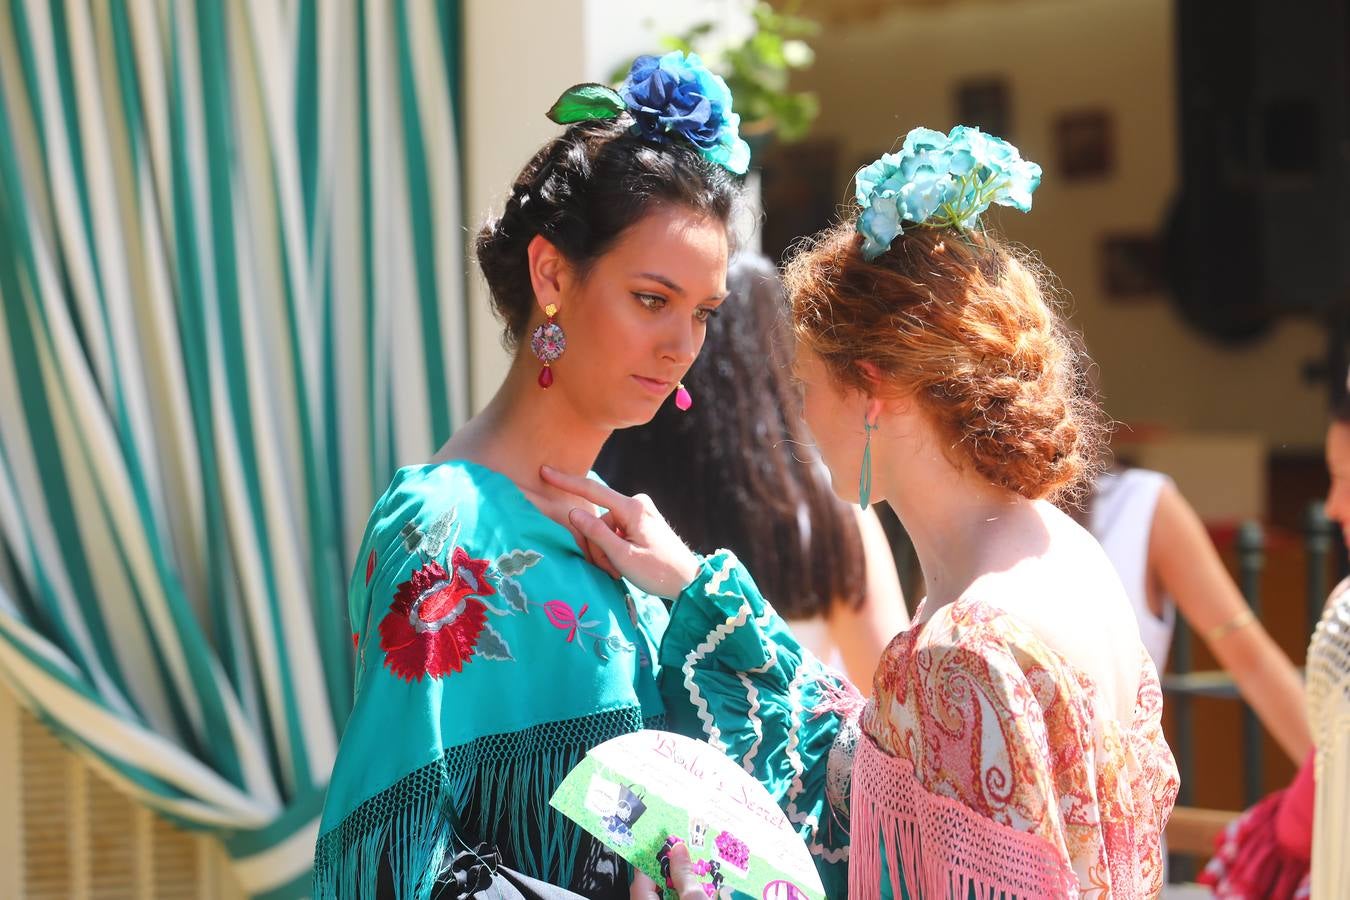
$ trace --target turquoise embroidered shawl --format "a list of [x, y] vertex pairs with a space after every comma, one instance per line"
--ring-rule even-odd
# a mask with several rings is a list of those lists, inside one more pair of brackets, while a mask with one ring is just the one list
[[725, 550], [705, 559], [699, 576], [675, 602], [672, 619], [664, 603], [588, 564], [567, 529], [545, 516], [504, 475], [471, 463], [458, 461], [401, 469], [373, 511], [349, 589], [349, 613], [357, 655], [355, 699], [329, 786], [315, 854], [315, 897], [374, 897], [383, 861], [399, 897], [426, 900], [448, 858], [480, 839], [495, 844], [511, 867], [552, 884], [570, 885], [580, 860], [581, 831], [547, 806], [551, 793], [589, 748], [622, 733], [663, 725], [716, 744], [743, 765], [775, 796], [812, 850], [831, 896], [841, 896], [848, 850], [846, 828], [826, 802], [826, 766], [842, 720], [829, 709], [847, 683], [804, 651], [760, 595], [749, 573]]
[[[571, 884], [581, 834], [546, 804], [554, 788], [589, 748], [615, 736], [660, 723], [663, 709], [656, 682], [657, 646], [668, 620], [664, 604], [588, 564], [567, 529], [542, 514], [506, 476], [472, 463], [457, 461], [400, 469], [372, 514], [349, 590], [349, 611], [357, 657], [354, 707], [341, 742], [324, 809], [315, 859], [315, 896], [372, 896], [384, 853], [402, 897], [427, 897], [437, 872], [469, 839], [497, 842], [509, 865], [555, 885]], [[489, 835], [458, 834], [468, 812]]]

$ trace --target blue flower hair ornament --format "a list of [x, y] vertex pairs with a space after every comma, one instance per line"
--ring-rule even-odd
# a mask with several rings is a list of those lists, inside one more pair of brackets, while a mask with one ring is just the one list
[[678, 137], [691, 143], [703, 157], [741, 176], [748, 170], [750, 152], [748, 144], [739, 136], [740, 117], [732, 109], [732, 95], [724, 80], [709, 70], [697, 55], [674, 50], [659, 57], [647, 55], [638, 57], [618, 90], [596, 83], [577, 84], [563, 93], [548, 112], [548, 117], [559, 125], [594, 119], [614, 119], [626, 111], [634, 118], [633, 130], [651, 141], [668, 141]]
[[862, 254], [869, 262], [886, 251], [906, 226], [947, 227], [967, 231], [977, 227], [981, 215], [992, 203], [1028, 212], [1032, 204], [1032, 194], [1040, 184], [1042, 169], [1036, 163], [1022, 159], [1016, 146], [972, 127], [956, 126], [947, 134], [921, 127], [909, 131], [899, 153], [888, 153], [855, 175], [856, 197], [862, 210], [856, 225], [863, 238]]

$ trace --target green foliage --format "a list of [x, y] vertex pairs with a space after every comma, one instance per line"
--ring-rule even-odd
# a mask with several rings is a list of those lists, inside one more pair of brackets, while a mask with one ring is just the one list
[[[814, 53], [806, 40], [820, 32], [818, 23], [797, 13], [795, 3], [782, 13], [766, 2], [757, 2], [751, 11], [756, 31], [744, 44], [717, 52], [706, 52], [710, 42], [716, 38], [718, 24], [710, 21], [700, 22], [682, 33], [662, 39], [662, 49], [698, 53], [711, 70], [724, 78], [734, 97], [734, 109], [741, 117], [741, 134], [749, 140], [771, 134], [786, 142], [797, 141], [807, 134], [819, 111], [819, 101], [814, 93], [790, 90], [789, 84], [792, 71], [808, 68], [814, 61]], [[626, 68], [617, 74], [616, 83], [626, 75]]]

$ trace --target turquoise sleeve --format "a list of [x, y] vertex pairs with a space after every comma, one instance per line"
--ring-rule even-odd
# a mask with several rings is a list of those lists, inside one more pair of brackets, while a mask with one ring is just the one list
[[804, 649], [786, 624], [760, 594], [751, 574], [725, 549], [705, 558], [693, 583], [675, 600], [660, 653], [660, 685], [670, 728], [717, 745], [768, 788], [810, 849], [830, 897], [846, 895], [848, 841], [846, 810], [826, 796], [831, 749], [853, 729], [862, 700], [846, 679]]

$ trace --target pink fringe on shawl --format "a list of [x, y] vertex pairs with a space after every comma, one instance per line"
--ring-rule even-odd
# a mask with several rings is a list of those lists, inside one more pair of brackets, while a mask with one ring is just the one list
[[831, 713], [835, 714], [841, 721], [858, 720], [868, 700], [859, 692], [857, 688], [842, 675], [838, 675], [835, 679], [821, 678], [816, 682], [822, 697], [812, 710], [812, 719]]
[[871, 738], [864, 736], [857, 749], [852, 776], [849, 881], [850, 897], [878, 898], [882, 876], [881, 850], [884, 845], [893, 896], [899, 898], [902, 878], [911, 898], [965, 898], [973, 885], [977, 897], [1012, 895], [1021, 899], [1079, 897], [1079, 886], [1074, 871], [1057, 849], [1039, 837], [995, 822], [950, 799], [931, 794], [917, 779], [912, 764], [883, 752]]

